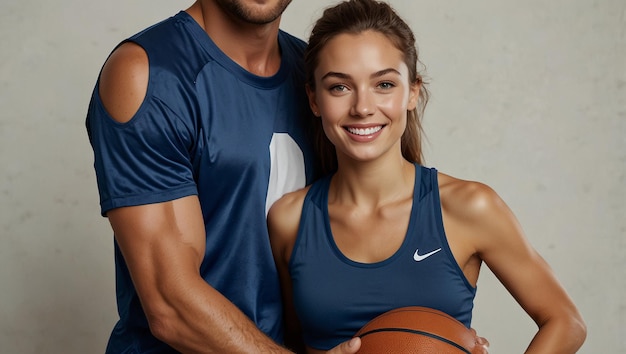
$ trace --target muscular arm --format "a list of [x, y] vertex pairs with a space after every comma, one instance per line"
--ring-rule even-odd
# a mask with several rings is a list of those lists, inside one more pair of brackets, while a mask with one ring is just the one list
[[[442, 203], [447, 214], [446, 231], [452, 240], [451, 246], [456, 245], [455, 256], [473, 253], [485, 262], [512, 295], [538, 326], [538, 331], [528, 347], [526, 353], [575, 353], [584, 341], [586, 334], [585, 326], [580, 314], [571, 299], [557, 279], [549, 266], [527, 241], [519, 224], [512, 212], [492, 189], [482, 184], [443, 177], [442, 180], [449, 182], [442, 192]], [[465, 262], [465, 256], [461, 256], [460, 263], [462, 267], [473, 262]], [[465, 269], [471, 278], [472, 270]]]
[[[168, 202], [114, 209], [108, 212], [108, 216], [147, 317], [153, 335], [183, 353], [289, 353], [266, 336], [233, 304], [203, 280], [199, 272], [205, 249], [205, 229], [197, 196], [190, 196]], [[100, 94], [106, 109], [112, 117], [122, 123], [131, 119], [141, 104], [145, 96], [148, 82], [148, 60], [144, 51], [136, 44], [126, 43], [114, 52], [103, 68], [100, 84]]]

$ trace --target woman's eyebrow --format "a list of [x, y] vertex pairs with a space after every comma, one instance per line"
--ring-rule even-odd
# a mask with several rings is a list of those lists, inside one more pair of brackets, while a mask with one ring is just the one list
[[[351, 79], [351, 76], [349, 74], [338, 72], [332, 72], [332, 71], [327, 73], [321, 77], [321, 80], [332, 77], [332, 78], [347, 79]], [[370, 75], [371, 79], [372, 78], [383, 76], [390, 73], [401, 75], [399, 71], [395, 69], [391, 68], [387, 68], [376, 72]]]

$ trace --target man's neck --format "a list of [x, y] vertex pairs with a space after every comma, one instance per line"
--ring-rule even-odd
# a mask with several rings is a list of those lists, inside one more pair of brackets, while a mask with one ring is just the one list
[[209, 1], [203, 3], [195, 2], [187, 11], [205, 31], [216, 45], [230, 58], [250, 73], [260, 76], [270, 76], [276, 73], [280, 66], [280, 49], [278, 43], [278, 34], [280, 22], [280, 18], [268, 24], [261, 25], [248, 23], [232, 18], [213, 2]]

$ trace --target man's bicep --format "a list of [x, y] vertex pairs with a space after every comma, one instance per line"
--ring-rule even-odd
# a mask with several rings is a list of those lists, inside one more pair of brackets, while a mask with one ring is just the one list
[[204, 254], [206, 240], [204, 226], [198, 198], [194, 195], [167, 202], [119, 208], [109, 211], [108, 216], [115, 234], [116, 240], [131, 274], [132, 279], [143, 302], [157, 294], [159, 298], [164, 297], [168, 294], [158, 294], [169, 290], [171, 282], [185, 281], [189, 277], [197, 277]]

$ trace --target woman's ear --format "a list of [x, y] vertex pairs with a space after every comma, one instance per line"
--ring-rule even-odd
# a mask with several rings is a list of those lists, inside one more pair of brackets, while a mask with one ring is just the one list
[[418, 80], [418, 81], [412, 84], [410, 88], [409, 96], [409, 100], [407, 108], [408, 111], [412, 111], [412, 110], [416, 109], [418, 101], [419, 101], [419, 95], [421, 87], [421, 80]]
[[306, 91], [308, 98], [310, 107], [313, 113], [316, 117], [320, 117], [321, 115], [319, 109], [316, 102], [315, 89], [313, 88], [308, 84], [306, 84]]

